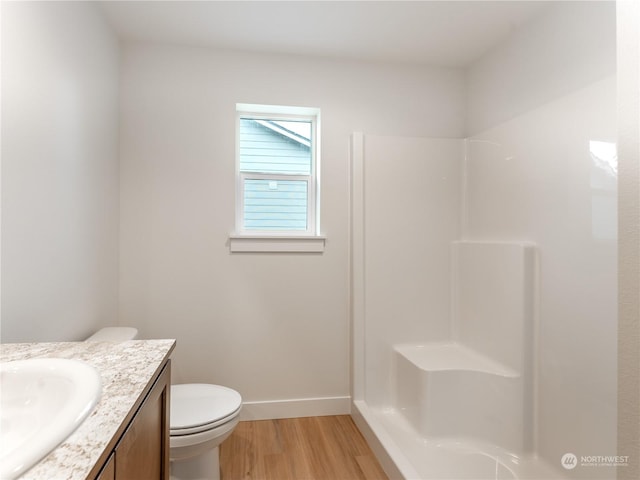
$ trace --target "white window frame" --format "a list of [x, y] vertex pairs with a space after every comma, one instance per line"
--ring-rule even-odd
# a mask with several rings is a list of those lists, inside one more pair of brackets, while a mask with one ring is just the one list
[[[320, 191], [319, 187], [320, 177], [320, 112], [318, 108], [288, 107], [261, 105], [236, 104], [236, 146], [235, 157], [236, 173], [235, 232], [230, 236], [230, 252], [324, 252], [325, 238], [320, 232]], [[257, 120], [306, 121], [311, 122], [311, 171], [309, 175], [278, 174], [268, 173], [244, 172], [240, 171], [240, 118], [249, 118]], [[270, 180], [300, 180], [307, 181], [307, 230], [248, 230], [244, 228], [244, 183], [247, 179]]]

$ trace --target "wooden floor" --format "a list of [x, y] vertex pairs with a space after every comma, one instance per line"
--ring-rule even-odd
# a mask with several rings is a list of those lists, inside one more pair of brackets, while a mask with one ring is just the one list
[[232, 434], [220, 447], [221, 480], [388, 480], [360, 432], [349, 415], [240, 422]]

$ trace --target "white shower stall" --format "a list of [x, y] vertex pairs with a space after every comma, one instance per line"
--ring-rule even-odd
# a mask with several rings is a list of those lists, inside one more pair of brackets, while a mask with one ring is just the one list
[[610, 2], [562, 2], [549, 7], [545, 13], [467, 71], [469, 137], [457, 139], [411, 138], [356, 131], [351, 138], [351, 220], [352, 414], [391, 478], [422, 479], [614, 479], [616, 468], [624, 468], [616, 443], [617, 196], [615, 38], [615, 5]]
[[539, 462], [525, 462], [525, 454], [533, 453], [535, 329], [538, 266], [536, 245], [524, 240], [460, 240], [465, 141], [382, 137], [354, 134], [353, 138], [354, 196], [354, 279], [355, 400], [354, 405], [361, 428], [375, 434], [387, 450], [401, 452], [386, 469], [401, 478], [519, 478], [521, 473], [547, 479], [549, 469]]
[[[539, 419], [544, 400], [539, 391], [546, 372], [539, 371], [546, 362], [554, 362], [554, 345], [540, 344], [541, 328], [563, 329], [573, 320], [554, 317], [565, 309], [581, 311], [590, 302], [596, 310], [613, 301], [610, 286], [604, 285], [599, 297], [583, 297], [576, 293], [561, 300], [562, 291], [552, 291], [554, 283], [568, 281], [567, 275], [582, 285], [565, 285], [564, 289], [598, 288], [593, 283], [605, 281], [609, 274], [606, 270], [589, 278], [552, 258], [558, 245], [536, 235], [469, 236], [470, 194], [478, 194], [470, 173], [483, 157], [474, 155], [474, 139], [454, 140], [387, 137], [353, 134], [353, 267], [354, 415], [393, 477], [424, 479], [459, 479], [564, 478], [559, 456], [556, 461], [541, 456], [540, 435], [546, 425]], [[611, 424], [593, 428], [593, 450], [615, 455], [615, 405], [601, 399], [602, 415], [608, 415]], [[608, 224], [616, 212], [613, 202], [601, 206], [600, 191], [588, 195], [591, 228], [601, 215], [605, 222], [587, 232], [593, 238], [613, 233]], [[506, 209], [522, 208], [535, 197], [521, 185], [503, 199]], [[585, 254], [583, 268], [598, 268], [588, 257], [599, 253], [586, 245], [567, 241], [566, 256]], [[486, 178], [484, 201], [497, 194], [494, 182], [502, 182], [497, 174]], [[594, 399], [582, 397], [570, 416], [586, 415]], [[559, 355], [574, 356], [576, 362], [593, 360], [579, 358], [583, 345], [569, 345]], [[578, 435], [561, 450], [571, 453], [590, 439]], [[494, 158], [495, 162], [527, 162], [527, 154]], [[592, 321], [614, 321], [596, 312], [584, 317], [586, 329]], [[570, 378], [554, 395], [576, 395]], [[606, 172], [591, 171], [585, 178], [589, 186], [598, 175], [605, 182]], [[548, 182], [541, 182], [539, 198], [552, 194]], [[586, 156], [585, 168], [593, 168], [598, 152]], [[607, 465], [601, 465], [595, 478], [608, 478]], [[594, 378], [594, 397], [613, 394], [597, 390], [599, 379]], [[615, 254], [611, 251], [609, 269], [615, 269]], [[547, 325], [540, 315], [547, 311], [547, 321], [560, 324]], [[518, 166], [521, 175], [528, 178], [525, 165]], [[600, 348], [612, 348], [605, 337]], [[611, 359], [601, 358], [603, 370]]]

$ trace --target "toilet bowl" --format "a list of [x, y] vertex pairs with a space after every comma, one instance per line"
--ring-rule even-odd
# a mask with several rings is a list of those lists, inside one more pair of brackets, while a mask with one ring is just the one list
[[234, 390], [222, 386], [206, 384], [180, 384], [171, 386], [170, 442], [171, 478], [175, 480], [216, 480], [220, 478], [219, 455], [219, 446], [232, 432], [238, 422], [242, 403], [241, 395]]
[[[239, 416], [242, 406], [242, 399], [239, 393], [229, 388], [217, 385], [205, 384], [179, 384], [171, 386], [170, 407], [170, 446], [171, 480], [220, 480], [219, 446], [232, 432], [239, 420]], [[87, 339], [87, 341], [123, 341], [137, 338], [138, 329], [127, 327], [108, 327], [102, 329]]]

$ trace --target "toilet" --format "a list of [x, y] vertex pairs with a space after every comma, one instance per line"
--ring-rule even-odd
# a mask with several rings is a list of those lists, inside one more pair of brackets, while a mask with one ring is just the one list
[[[242, 404], [241, 394], [232, 389], [218, 385], [206, 384], [179, 384], [171, 386], [170, 415], [170, 446], [171, 480], [220, 480], [219, 445], [232, 433], [238, 422]], [[137, 339], [138, 330], [130, 327], [105, 327], [94, 334], [86, 341], [121, 341]]]

